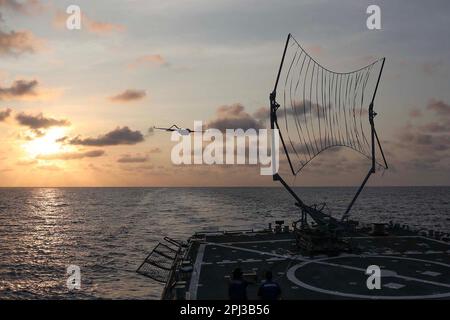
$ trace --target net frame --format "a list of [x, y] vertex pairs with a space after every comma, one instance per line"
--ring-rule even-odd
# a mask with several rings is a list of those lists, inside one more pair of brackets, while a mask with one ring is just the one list
[[[330, 148], [341, 146], [351, 148], [371, 160], [371, 166], [366, 176], [343, 215], [341, 221], [348, 219], [349, 212], [372, 173], [376, 172], [376, 165], [388, 169], [388, 165], [375, 128], [374, 119], [376, 115], [373, 108], [375, 99], [385, 62], [385, 58], [379, 59], [359, 69], [353, 71], [340, 73], [328, 69], [319, 64], [314, 58], [307, 53], [292, 35], [288, 33], [274, 88], [269, 97], [270, 101], [270, 117], [271, 129], [278, 129], [281, 142], [292, 173], [295, 176], [309, 163], [322, 152]], [[294, 106], [292, 112], [296, 113], [294, 118], [298, 136], [303, 139], [308, 155], [298, 168], [295, 168], [288, 149], [288, 141], [298, 159], [299, 155], [293, 145], [290, 135], [283, 134], [279, 124], [277, 112], [281, 105], [276, 101], [278, 85], [285, 61], [287, 51], [290, 44], [296, 47], [301, 53], [290, 61], [284, 87], [283, 98], [285, 129], [288, 129], [286, 109], [286, 87], [293, 64], [299, 62], [303, 55], [303, 60], [295, 90], [297, 90], [305, 63], [308, 60], [303, 85], [303, 112], [305, 123], [306, 134], [297, 120], [299, 116]], [[326, 95], [321, 89], [322, 105], [322, 112], [326, 119], [330, 123], [329, 128], [331, 132], [324, 131], [324, 140], [321, 135], [323, 131], [319, 128], [320, 137], [319, 141], [320, 149], [315, 137], [311, 138], [310, 132], [307, 128], [308, 124], [305, 102], [305, 93], [308, 71], [312, 62], [312, 66], [310, 85], [310, 99], [312, 94], [314, 70], [317, 69], [315, 92], [316, 96], [316, 107], [320, 127], [319, 86], [319, 77], [322, 82], [321, 88], [328, 88], [330, 92], [333, 85], [337, 88], [339, 81], [339, 98], [334, 94], [336, 108], [341, 112], [341, 99], [342, 79], [346, 77], [346, 98], [348, 98], [349, 88], [349, 80], [353, 86], [364, 88], [361, 95], [360, 112], [360, 131], [356, 123], [355, 110], [355, 103], [352, 108], [353, 113], [349, 113], [344, 109], [346, 140], [342, 136], [341, 128], [337, 127], [341, 119], [341, 115], [328, 113], [330, 108], [326, 103], [324, 108], [323, 100], [327, 100]], [[370, 138], [366, 138], [362, 125], [362, 115], [364, 103], [364, 91], [370, 71], [377, 63], [381, 64], [368, 109], [368, 121], [370, 128]], [[273, 181], [279, 181], [296, 200], [296, 205], [302, 209], [302, 219], [306, 219], [308, 213], [316, 222], [322, 223], [325, 215], [329, 224], [329, 216], [318, 210], [316, 205], [310, 206], [306, 205], [277, 172], [273, 176]], [[348, 129], [347, 115], [353, 115], [354, 122], [353, 132]], [[382, 157], [382, 162], [378, 162], [376, 156], [376, 145]], [[312, 102], [309, 98], [309, 116], [312, 116]], [[329, 74], [332, 80], [323, 76], [324, 72]], [[290, 102], [291, 108], [295, 103], [290, 96]], [[338, 132], [333, 132], [336, 128], [340, 128]], [[328, 86], [322, 85], [328, 81]], [[292, 78], [290, 84], [292, 90]]]

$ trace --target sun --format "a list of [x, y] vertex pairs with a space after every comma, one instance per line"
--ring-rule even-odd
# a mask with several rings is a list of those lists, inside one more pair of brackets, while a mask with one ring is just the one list
[[39, 155], [44, 155], [63, 152], [65, 148], [60, 142], [56, 141], [64, 136], [65, 128], [52, 128], [45, 132], [43, 136], [35, 138], [28, 142], [23, 145], [24, 150], [26, 151], [29, 157], [35, 157]]

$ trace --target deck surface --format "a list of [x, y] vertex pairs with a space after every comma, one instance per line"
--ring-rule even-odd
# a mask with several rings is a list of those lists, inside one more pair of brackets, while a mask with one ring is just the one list
[[[257, 299], [256, 292], [266, 270], [271, 270], [275, 280], [282, 287], [282, 299], [446, 299], [450, 299], [450, 247], [449, 243], [420, 236], [402, 233], [375, 237], [368, 234], [348, 238], [362, 250], [360, 254], [342, 254], [332, 257], [321, 255], [312, 257], [300, 255], [296, 247], [293, 233], [267, 234], [256, 233], [252, 234], [218, 235], [207, 236], [193, 245], [189, 253], [194, 264], [194, 271], [188, 283], [190, 299], [227, 299], [229, 277], [233, 270], [238, 267], [245, 273], [256, 275], [257, 279], [248, 286], [248, 299]], [[368, 290], [366, 283], [369, 276], [364, 273], [369, 265], [378, 265], [381, 270], [381, 289]]]

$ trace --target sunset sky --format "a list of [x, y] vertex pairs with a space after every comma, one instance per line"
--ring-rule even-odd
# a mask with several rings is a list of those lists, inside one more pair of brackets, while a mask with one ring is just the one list
[[[0, 0], [0, 186], [195, 186], [276, 185], [268, 176], [260, 176], [258, 166], [176, 166], [171, 163], [170, 154], [173, 144], [168, 133], [148, 130], [154, 125], [165, 127], [174, 124], [191, 128], [195, 119], [207, 123], [258, 123], [262, 111], [266, 109], [287, 34], [291, 32], [310, 54], [330, 69], [343, 72], [361, 67], [379, 57], [386, 57], [386, 63], [376, 102], [376, 124], [391, 168], [371, 180], [371, 185], [450, 185], [450, 80], [449, 1], [410, 1], [230, 0], [226, 1], [212, 0], [108, 0], [88, 1]], [[299, 185], [358, 185], [369, 167], [344, 149], [326, 166], [314, 163], [294, 181]], [[82, 30], [68, 30], [65, 25], [67, 7], [73, 4], [80, 6], [82, 13]], [[368, 30], [366, 9], [371, 3], [381, 6], [381, 30]]]

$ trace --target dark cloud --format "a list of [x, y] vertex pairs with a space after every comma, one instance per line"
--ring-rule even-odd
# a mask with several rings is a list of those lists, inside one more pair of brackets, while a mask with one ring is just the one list
[[133, 145], [144, 141], [144, 137], [140, 131], [132, 131], [126, 126], [122, 128], [118, 127], [112, 131], [105, 134], [101, 135], [96, 138], [87, 138], [83, 139], [79, 137], [75, 137], [69, 141], [69, 144], [75, 145], [94, 146], [104, 146], [127, 145]]
[[7, 56], [18, 56], [25, 53], [34, 53], [40, 49], [42, 41], [34, 36], [31, 32], [27, 31], [11, 31], [7, 32], [0, 30], [0, 55]]
[[70, 126], [70, 121], [63, 119], [59, 120], [51, 118], [44, 117], [42, 113], [35, 115], [24, 114], [23, 112], [16, 115], [16, 119], [19, 123], [21, 125], [29, 127], [31, 129], [36, 130], [37, 133], [43, 133], [38, 130], [40, 129], [44, 129], [52, 127]]
[[10, 116], [12, 110], [8, 108], [2, 111], [0, 111], [0, 122], [4, 121], [5, 120]]
[[149, 161], [147, 156], [136, 155], [136, 156], [125, 155], [123, 156], [117, 160], [117, 162], [122, 163], [141, 163]]
[[320, 105], [307, 100], [299, 102], [295, 102], [290, 106], [286, 106], [286, 108], [280, 108], [277, 113], [278, 117], [289, 116], [296, 116], [301, 122], [305, 119], [304, 115], [308, 115], [310, 114], [315, 117], [324, 118], [328, 109], [330, 109], [330, 106], [326, 107]]
[[235, 104], [228, 106], [222, 106], [217, 109], [215, 118], [210, 121], [206, 125], [208, 129], [214, 128], [223, 131], [227, 129], [241, 129], [245, 130], [252, 129], [258, 130], [257, 129], [265, 128], [263, 122], [255, 118], [245, 111], [245, 107], [240, 104]]
[[105, 151], [101, 150], [91, 150], [93, 151], [79, 152], [70, 152], [53, 154], [43, 155], [38, 155], [37, 158], [43, 160], [73, 160], [87, 158], [93, 158], [100, 157], [104, 155], [105, 155]]
[[[38, 84], [38, 81], [34, 80], [29, 81], [25, 80], [17, 80], [9, 87], [0, 87], [0, 100], [7, 99], [17, 98], [36, 95], [35, 90]], [[0, 47], [1, 45], [1, 39], [0, 41]]]
[[142, 90], [135, 90], [129, 89], [117, 95], [110, 97], [110, 100], [114, 102], [127, 102], [134, 101], [142, 99], [146, 96], [146, 91]]

